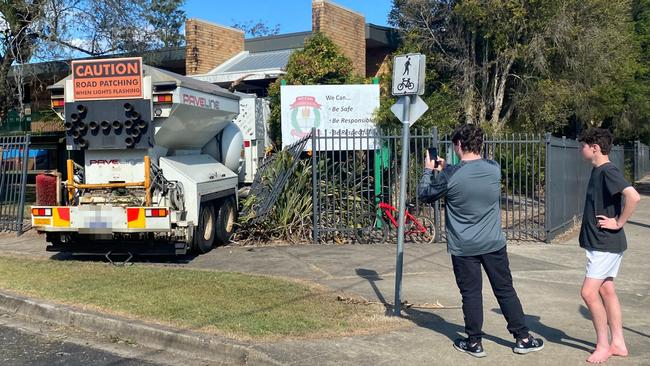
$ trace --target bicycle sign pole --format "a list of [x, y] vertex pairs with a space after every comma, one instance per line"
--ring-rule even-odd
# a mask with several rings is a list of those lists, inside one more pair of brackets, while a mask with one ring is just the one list
[[408, 55], [395, 56], [393, 64], [393, 95], [401, 97], [390, 109], [402, 123], [402, 146], [399, 203], [397, 247], [396, 264], [394, 316], [401, 316], [401, 289], [403, 269], [403, 253], [407, 188], [410, 126], [429, 108], [418, 95], [422, 95], [424, 91], [425, 56], [420, 54], [406, 54]]

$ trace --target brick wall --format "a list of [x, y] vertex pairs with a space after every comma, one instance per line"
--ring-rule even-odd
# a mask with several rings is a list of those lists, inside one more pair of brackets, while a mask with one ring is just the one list
[[188, 19], [185, 26], [186, 48], [186, 75], [193, 75], [206, 73], [244, 50], [244, 33], [239, 30], [196, 19]]
[[366, 77], [366, 54], [365, 31], [365, 17], [355, 12], [340, 6], [327, 0], [312, 0], [312, 29], [323, 33], [329, 37], [340, 49], [342, 53], [352, 61], [353, 69], [354, 74]]

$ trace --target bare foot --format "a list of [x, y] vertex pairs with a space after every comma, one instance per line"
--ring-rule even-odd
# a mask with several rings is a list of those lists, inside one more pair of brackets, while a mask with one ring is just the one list
[[612, 343], [610, 346], [610, 354], [613, 356], [627, 357], [629, 353], [625, 344], [626, 343]]
[[610, 349], [607, 347], [597, 347], [596, 349], [586, 361], [590, 363], [603, 363], [607, 361], [610, 357], [611, 356]]

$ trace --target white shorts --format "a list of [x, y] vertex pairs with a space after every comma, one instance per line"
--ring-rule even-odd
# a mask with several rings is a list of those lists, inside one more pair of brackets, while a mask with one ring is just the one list
[[617, 275], [621, 264], [623, 253], [616, 253], [586, 250], [587, 261], [586, 272], [586, 277], [594, 279], [605, 279], [609, 277], [615, 278]]

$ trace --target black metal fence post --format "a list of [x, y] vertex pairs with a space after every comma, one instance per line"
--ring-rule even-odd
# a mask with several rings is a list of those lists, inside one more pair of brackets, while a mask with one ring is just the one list
[[544, 222], [545, 236], [544, 240], [548, 243], [551, 241], [551, 212], [549, 208], [550, 194], [552, 178], [551, 174], [549, 174], [550, 170], [549, 166], [552, 160], [551, 138], [551, 134], [547, 133], [545, 136], [545, 166], [544, 170], [545, 180], [544, 202], [545, 208], [545, 218]]
[[318, 231], [318, 224], [319, 220], [318, 215], [319, 213], [318, 209], [319, 203], [319, 194], [317, 190], [318, 186], [317, 166], [318, 162], [317, 157], [318, 152], [317, 147], [317, 143], [316, 139], [318, 138], [316, 128], [312, 128], [311, 137], [312, 163], [312, 200], [313, 212], [312, 237], [315, 244], [319, 242]]

